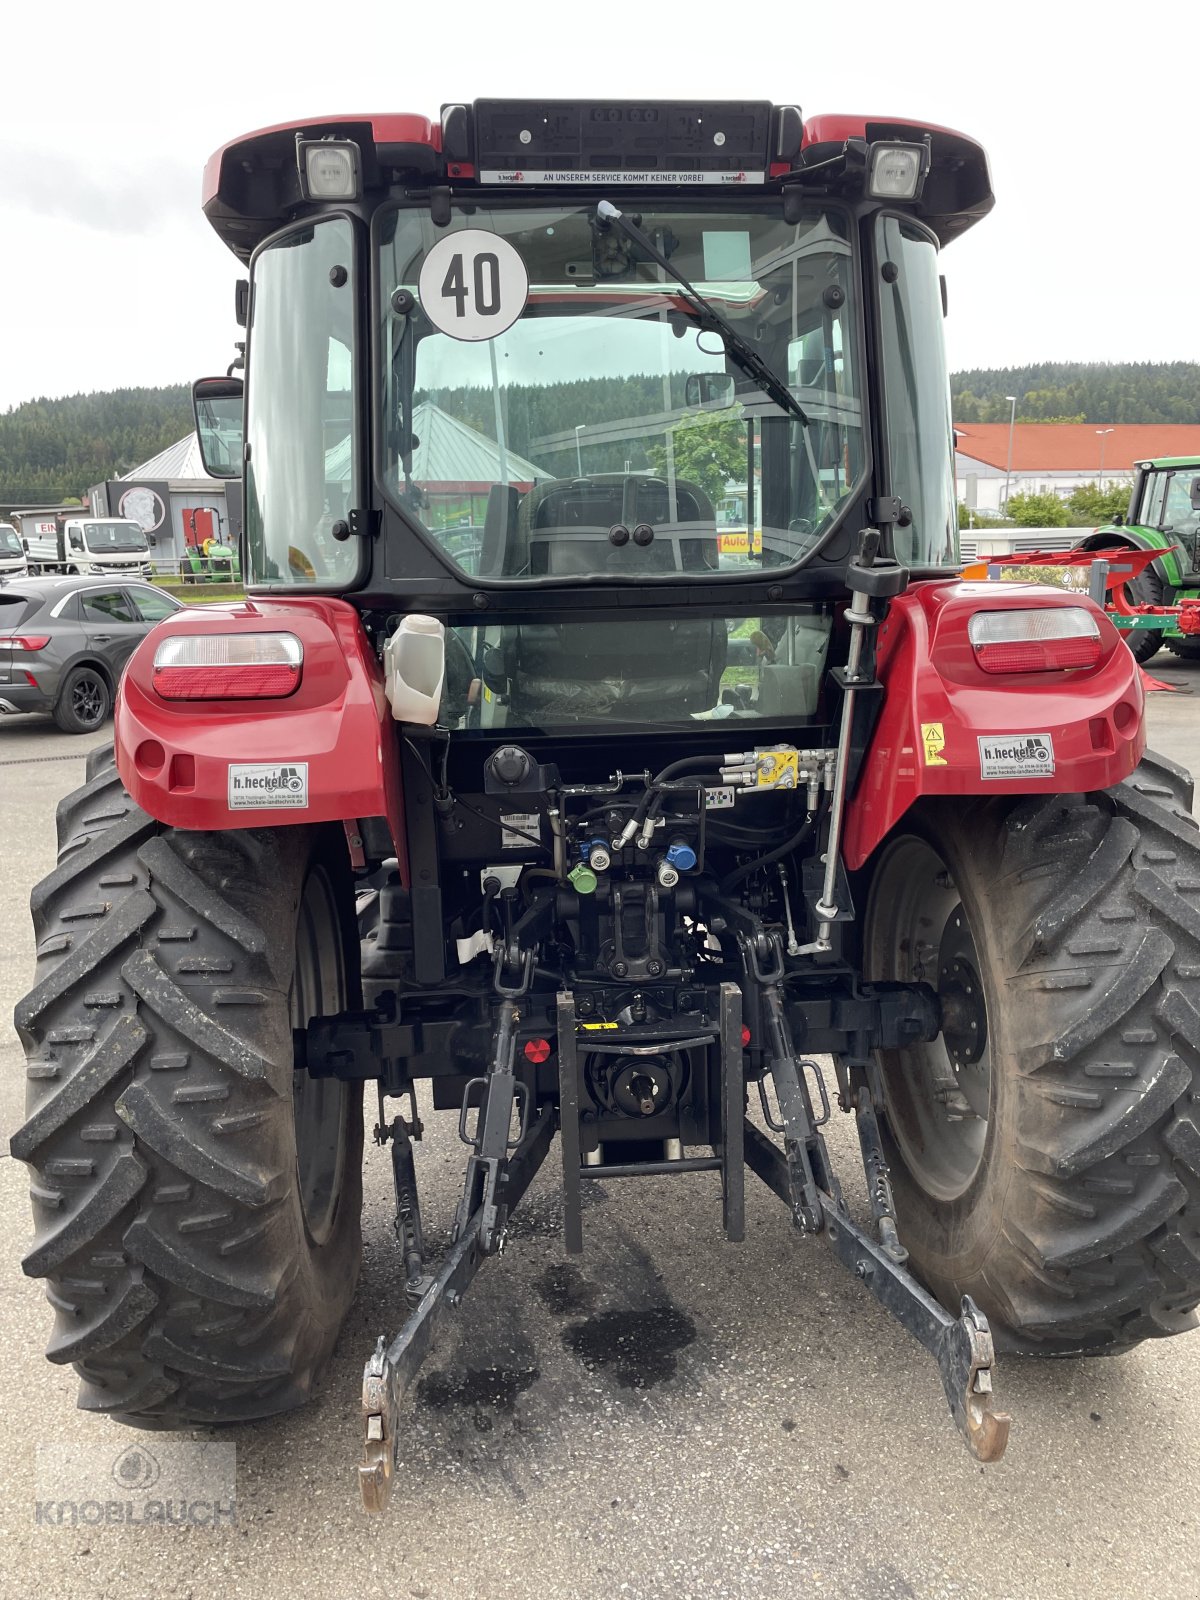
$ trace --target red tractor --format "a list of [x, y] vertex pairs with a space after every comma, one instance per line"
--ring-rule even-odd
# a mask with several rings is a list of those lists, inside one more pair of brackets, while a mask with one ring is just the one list
[[[941, 127], [741, 103], [481, 101], [421, 116], [342, 117], [271, 128], [226, 146], [205, 172], [207, 218], [242, 262], [247, 375], [196, 385], [215, 471], [244, 420], [245, 603], [189, 610], [159, 626], [132, 658], [116, 704], [115, 742], [59, 811], [61, 864], [33, 893], [39, 977], [16, 1015], [29, 1060], [29, 1114], [12, 1147], [32, 1167], [36, 1237], [25, 1271], [46, 1278], [56, 1320], [48, 1356], [78, 1368], [82, 1406], [149, 1428], [240, 1422], [303, 1404], [332, 1351], [359, 1268], [363, 1087], [378, 1090], [377, 1143], [391, 1148], [405, 1305], [365, 1365], [361, 1489], [369, 1509], [384, 1504], [404, 1441], [403, 1394], [545, 1159], [558, 1149], [565, 1249], [582, 1249], [589, 1186], [647, 1176], [719, 1175], [725, 1238], [741, 1240], [748, 1167], [935, 1358], [954, 1420], [980, 1460], [1002, 1454], [1010, 1421], [992, 1405], [994, 1351], [1104, 1354], [1193, 1326], [1199, 1294], [1200, 855], [1187, 774], [1144, 753], [1143, 696], [1133, 658], [1098, 605], [1062, 590], [960, 582], [939, 251], [993, 205], [984, 151]], [[423, 1232], [414, 1148], [431, 1108], [454, 1115], [468, 1153], [450, 1243], [432, 1249]], [[855, 1119], [871, 1214], [847, 1207], [822, 1134], [833, 1104]], [[745, 548], [721, 544], [715, 506], [732, 495], [745, 510]]]

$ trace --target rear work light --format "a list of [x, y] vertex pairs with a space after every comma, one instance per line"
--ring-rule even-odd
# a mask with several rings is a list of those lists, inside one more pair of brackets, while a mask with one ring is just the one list
[[913, 200], [919, 196], [930, 166], [930, 145], [928, 141], [921, 144], [874, 144], [870, 147], [867, 185], [868, 195], [878, 199]]
[[50, 635], [13, 635], [5, 636], [0, 634], [0, 649], [7, 649], [28, 652], [36, 652], [45, 648], [50, 642]]
[[297, 161], [302, 188], [306, 198], [311, 200], [332, 199], [355, 200], [359, 194], [360, 152], [355, 142], [327, 139], [308, 141], [297, 136]]
[[988, 673], [1014, 673], [1080, 669], [1096, 666], [1104, 650], [1095, 617], [1082, 607], [1050, 607], [1036, 610], [981, 611], [970, 618], [967, 631], [979, 666]]
[[178, 635], [162, 640], [155, 653], [152, 684], [163, 699], [185, 700], [279, 698], [293, 694], [301, 679], [303, 649], [300, 640], [290, 633], [241, 633], [229, 634], [200, 634]]

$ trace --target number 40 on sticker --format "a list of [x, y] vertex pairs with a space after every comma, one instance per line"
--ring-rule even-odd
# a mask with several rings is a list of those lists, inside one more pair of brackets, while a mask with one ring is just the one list
[[528, 299], [528, 275], [521, 254], [505, 238], [478, 228], [445, 235], [428, 251], [421, 269], [417, 290], [421, 307], [435, 328], [457, 340], [473, 342], [492, 338], [508, 329], [519, 317]]

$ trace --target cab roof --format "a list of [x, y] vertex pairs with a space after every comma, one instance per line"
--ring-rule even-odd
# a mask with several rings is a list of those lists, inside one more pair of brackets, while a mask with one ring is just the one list
[[[398, 183], [411, 189], [450, 187], [457, 197], [484, 190], [491, 194], [519, 187], [525, 192], [551, 194], [629, 185], [673, 192], [714, 192], [717, 188], [773, 194], [802, 182], [807, 192], [842, 192], [856, 180], [860, 194], [866, 150], [874, 143], [929, 141], [929, 168], [920, 199], [905, 205], [946, 243], [989, 212], [994, 204], [986, 155], [979, 143], [950, 129], [908, 119], [826, 114], [803, 119], [798, 108], [759, 102], [537, 102], [483, 100], [443, 107], [440, 121], [404, 112], [343, 114], [278, 124], [238, 137], [214, 153], [205, 168], [201, 203], [214, 230], [239, 259], [246, 262], [258, 244], [290, 220], [324, 210], [303, 193], [297, 155], [297, 140], [349, 140], [358, 147], [362, 192], [368, 196]], [[732, 130], [718, 138], [707, 138], [714, 119]]]

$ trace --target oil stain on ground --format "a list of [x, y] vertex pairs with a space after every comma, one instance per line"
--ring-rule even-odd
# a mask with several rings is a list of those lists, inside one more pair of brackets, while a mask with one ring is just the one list
[[481, 1432], [491, 1431], [496, 1414], [512, 1413], [518, 1395], [530, 1388], [540, 1375], [537, 1367], [510, 1369], [499, 1367], [484, 1367], [453, 1372], [433, 1372], [422, 1379], [418, 1387], [418, 1399], [436, 1412], [459, 1408], [472, 1410], [475, 1428]]
[[563, 1342], [589, 1370], [608, 1369], [621, 1388], [648, 1389], [676, 1374], [678, 1353], [693, 1342], [697, 1332], [691, 1319], [670, 1303], [641, 1311], [615, 1310], [604, 1312], [568, 1327], [563, 1334]]
[[597, 1288], [571, 1263], [550, 1265], [537, 1281], [535, 1287], [544, 1305], [554, 1315], [575, 1315], [591, 1310], [597, 1297]]

